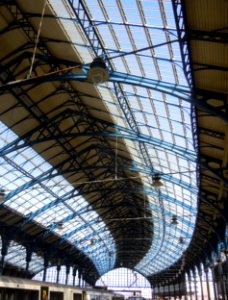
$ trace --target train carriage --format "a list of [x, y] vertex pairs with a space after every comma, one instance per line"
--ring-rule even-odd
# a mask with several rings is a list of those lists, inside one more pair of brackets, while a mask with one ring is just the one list
[[0, 279], [0, 300], [113, 300], [117, 298], [119, 300], [123, 300], [123, 297], [121, 295], [102, 289], [84, 289], [77, 287], [60, 284], [57, 284], [16, 278], [11, 277], [1, 276]]

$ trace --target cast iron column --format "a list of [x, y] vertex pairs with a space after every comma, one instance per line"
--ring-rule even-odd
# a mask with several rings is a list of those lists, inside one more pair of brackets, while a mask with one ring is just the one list
[[168, 299], [172, 298], [171, 297], [170, 294], [170, 285], [168, 281], [167, 285], [168, 289]]
[[192, 300], [192, 282], [191, 271], [189, 270], [188, 274], [187, 272], [188, 280], [189, 288], [190, 296], [190, 300]]
[[208, 300], [211, 300], [210, 293], [209, 279], [208, 276], [208, 267], [206, 267], [205, 270], [206, 284], [207, 288]]
[[78, 286], [81, 287], [81, 270], [78, 270]]
[[46, 253], [44, 253], [44, 263], [43, 278], [44, 283], [46, 280], [47, 270], [49, 261], [48, 254]]
[[61, 264], [57, 263], [59, 264], [56, 266], [57, 271], [56, 282], [57, 283], [59, 283], [59, 277], [61, 269]]
[[28, 273], [29, 269], [29, 265], [31, 261], [32, 257], [32, 253], [33, 253], [31, 248], [29, 247], [27, 247], [26, 250], [26, 270]]
[[201, 295], [201, 299], [204, 300], [204, 293], [202, 279], [202, 270], [200, 265], [198, 268], [198, 272], [200, 281]]
[[3, 271], [4, 267], [5, 256], [7, 255], [10, 242], [10, 241], [5, 235], [1, 235], [2, 241], [1, 258], [0, 271], [0, 275], [3, 275]]
[[70, 265], [66, 265], [66, 273], [65, 284], [67, 285], [68, 284], [68, 280], [70, 271]]
[[196, 300], [198, 300], [198, 296], [197, 285], [197, 278], [195, 269], [193, 269], [193, 273], [194, 283], [195, 297]]
[[75, 286], [75, 282], [77, 270], [76, 266], [74, 266], [73, 269], [73, 286]]
[[220, 262], [218, 265], [219, 278], [220, 284], [222, 295], [222, 299], [226, 300], [225, 289], [224, 289], [223, 274], [222, 265]]

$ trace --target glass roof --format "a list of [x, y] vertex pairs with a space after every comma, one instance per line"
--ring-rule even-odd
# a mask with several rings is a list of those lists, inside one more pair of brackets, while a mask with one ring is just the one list
[[[61, 175], [39, 182], [38, 177], [53, 167], [48, 163], [29, 146], [25, 149], [19, 150], [11, 152], [5, 156], [0, 166], [0, 171], [2, 178], [1, 187], [5, 189], [8, 195], [5, 198], [4, 205], [14, 209], [27, 217], [27, 221], [32, 220], [44, 226], [69, 242], [90, 256], [101, 274], [109, 269], [115, 261], [115, 246], [110, 232], [94, 210], [88, 211], [89, 205], [81, 195], [77, 194], [73, 197], [69, 196], [74, 189]], [[0, 123], [0, 141], [1, 149], [5, 149], [12, 142], [18, 138], [15, 134], [2, 123]], [[99, 239], [99, 244], [92, 243], [94, 238]], [[64, 229], [57, 225], [64, 222]], [[111, 258], [109, 254], [111, 251], [113, 254]]]
[[[95, 86], [116, 125], [118, 132], [126, 135], [125, 143], [133, 161], [133, 165], [142, 178], [144, 197], [148, 200], [154, 223], [153, 241], [147, 254], [134, 268], [143, 275], [148, 276], [169, 267], [179, 259], [189, 244], [195, 227], [197, 206], [196, 157], [193, 144], [191, 121], [191, 105], [179, 98], [161, 92], [140, 86], [140, 81], [137, 85], [121, 84], [114, 85], [111, 81]], [[176, 28], [172, 8], [172, 2], [168, 0], [123, 1], [117, 0], [97, 1], [91, 0], [79, 1], [80, 10], [73, 6], [72, 1], [48, 0], [72, 43], [83, 64], [89, 64], [98, 54], [107, 61], [110, 72], [116, 71], [165, 82], [175, 85], [187, 85], [183, 70]], [[107, 227], [96, 212], [91, 209], [88, 214], [89, 205], [79, 193], [71, 197], [73, 188], [61, 175], [41, 182], [36, 181], [31, 186], [30, 182], [53, 167], [31, 148], [27, 147], [7, 154], [0, 166], [3, 181], [1, 185], [8, 193], [4, 204], [27, 216], [73, 244], [90, 257], [94, 262], [101, 275], [114, 267], [116, 256], [116, 244]], [[1, 123], [0, 128], [0, 143], [2, 149], [18, 138], [13, 132]], [[158, 190], [152, 186], [152, 174], [161, 174], [163, 186]], [[129, 108], [127, 117], [120, 99], [124, 99]], [[97, 39], [92, 41], [89, 34], [95, 30]], [[141, 141], [148, 152], [147, 157], [142, 153]], [[171, 223], [173, 216], [177, 217], [178, 222], [175, 226]], [[58, 222], [64, 223], [64, 228], [59, 230]], [[93, 243], [94, 238], [99, 239], [99, 244]], [[123, 97], [118, 97], [117, 90]], [[126, 138], [135, 135], [134, 139]]]
[[[140, 168], [143, 178], [145, 193], [149, 200], [154, 219], [154, 236], [151, 248], [145, 257], [135, 268], [145, 275], [149, 275], [160, 271], [174, 263], [182, 254], [190, 242], [194, 229], [197, 206], [196, 167], [195, 155], [187, 159], [185, 153], [194, 153], [191, 122], [191, 108], [190, 104], [174, 97], [154, 90], [142, 88], [139, 83], [138, 87], [125, 84], [121, 84], [121, 89], [130, 108], [131, 117], [135, 120], [138, 132], [153, 143], [146, 146], [152, 163], [154, 173], [163, 174], [163, 186], [160, 191], [151, 190], [151, 179], [146, 175], [148, 168], [145, 162], [145, 157], [140, 153], [138, 143], [127, 141], [128, 147], [134, 161]], [[187, 86], [187, 82], [184, 75], [176, 28], [171, 1], [120, 1], [116, 0], [110, 1], [81, 1], [81, 10], [84, 14], [76, 13], [77, 6], [70, 5], [70, 1], [63, 2], [51, 0], [50, 2], [57, 15], [74, 43], [84, 63], [90, 63], [97, 54], [111, 62], [112, 70], [138, 76]], [[117, 125], [128, 127], [127, 121], [120, 103], [115, 97], [115, 89], [111, 83], [96, 86]], [[80, 40], [75, 32], [80, 27], [80, 23], [84, 24], [84, 28], [93, 28], [100, 39], [98, 48], [91, 46], [88, 30], [80, 31], [81, 35]], [[178, 226], [171, 225], [171, 219], [174, 214], [178, 219]], [[178, 154], [173, 151], [175, 145], [181, 148], [182, 154]], [[184, 243], [179, 243], [180, 237], [184, 237]], [[167, 142], [167, 149], [163, 148], [164, 141]], [[80, 47], [80, 42], [88, 48]], [[153, 140], [159, 141], [155, 147]], [[80, 21], [76, 18], [83, 15]], [[108, 90], [114, 94], [108, 94]]]

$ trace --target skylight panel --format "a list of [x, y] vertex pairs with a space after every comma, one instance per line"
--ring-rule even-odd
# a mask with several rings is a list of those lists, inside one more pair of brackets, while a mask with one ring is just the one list
[[[131, 34], [133, 40], [132, 41], [135, 45], [137, 44], [138, 49], [147, 47], [149, 46], [145, 32], [144, 28], [143, 27], [135, 26], [129, 26]], [[145, 54], [144, 52], [143, 54]]]
[[152, 78], [154, 78], [156, 80], [160, 79], [159, 78], [156, 68], [156, 67], [153, 60], [151, 59], [146, 58], [148, 57], [140, 57], [142, 65], [143, 65], [144, 73], [145, 73], [145, 77]]
[[104, 40], [104, 44], [106, 48], [115, 49], [117, 49], [117, 47], [112, 35], [108, 27], [104, 26], [99, 26], [99, 29], [102, 34], [102, 36]]
[[143, 9], [144, 15], [146, 19], [146, 24], [149, 25], [157, 26], [161, 26], [163, 25], [162, 23], [158, 1], [154, 0], [150, 1], [141, 1], [141, 2]]
[[126, 72], [130, 74], [132, 74], [136, 76], [142, 76], [142, 72], [139, 66], [136, 56], [132, 56], [134, 55], [130, 56], [126, 56], [125, 58], [127, 65], [127, 69], [126, 67], [127, 71]]
[[119, 8], [122, 13], [122, 18], [127, 21], [127, 22], [132, 23], [140, 24], [141, 22], [141, 21], [140, 17], [138, 13], [138, 9], [135, 1], [127, 2], [121, 1], [123, 2], [117, 1]]
[[105, 20], [102, 10], [99, 4], [99, 1], [93, 0], [87, 0], [86, 3], [86, 5], [92, 8], [90, 11], [90, 12], [92, 19], [99, 20]]
[[[77, 22], [69, 22], [65, 21], [64, 23], [64, 27], [69, 36], [70, 39], [73, 43], [78, 44], [84, 44], [86, 41], [77, 28], [79, 28], [77, 20], [74, 20]], [[48, 2], [52, 5], [52, 6], [56, 14], [56, 15], [66, 17], [73, 16], [71, 11], [70, 10], [69, 6], [66, 6], [63, 1], [59, 1], [53, 0]], [[77, 47], [77, 50], [81, 57], [84, 62], [87, 63], [91, 61], [92, 59], [90, 51], [83, 47]]]

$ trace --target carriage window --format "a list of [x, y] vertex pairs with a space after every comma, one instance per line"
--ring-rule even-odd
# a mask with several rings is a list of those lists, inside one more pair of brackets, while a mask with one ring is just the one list
[[50, 294], [50, 300], [63, 300], [64, 298], [64, 294], [61, 292], [55, 292], [51, 291]]
[[7, 288], [0, 288], [0, 300], [37, 300], [38, 298], [38, 291], [28, 290], [19, 289]]
[[82, 295], [79, 293], [74, 293], [73, 296], [73, 300], [82, 300]]

